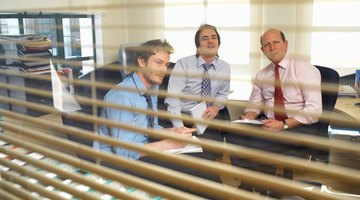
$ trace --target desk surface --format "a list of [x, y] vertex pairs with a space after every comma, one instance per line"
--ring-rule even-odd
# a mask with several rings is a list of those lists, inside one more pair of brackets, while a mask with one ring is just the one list
[[353, 104], [360, 102], [360, 98], [354, 98], [340, 97], [339, 99], [338, 97], [334, 110], [340, 114], [343, 114], [351, 117], [355, 119], [360, 122], [360, 107], [357, 107]]

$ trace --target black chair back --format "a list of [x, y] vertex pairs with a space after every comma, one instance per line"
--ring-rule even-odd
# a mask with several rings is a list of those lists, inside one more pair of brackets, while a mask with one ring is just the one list
[[[327, 116], [327, 118], [328, 118], [328, 112], [332, 112], [335, 106], [338, 95], [339, 81], [339, 76], [338, 72], [333, 69], [326, 67], [315, 65], [316, 68], [320, 71], [321, 77], [322, 102], [323, 110], [323, 116]], [[328, 133], [329, 119], [326, 119], [322, 117], [321, 117], [319, 122], [317, 123], [317, 127], [319, 135], [327, 137]]]

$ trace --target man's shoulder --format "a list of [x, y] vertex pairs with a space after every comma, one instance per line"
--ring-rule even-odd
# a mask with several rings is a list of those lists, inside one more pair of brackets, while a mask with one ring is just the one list
[[109, 90], [105, 96], [105, 100], [116, 99], [114, 100], [121, 98], [128, 98], [134, 92], [130, 92], [126, 90], [122, 90], [121, 88], [126, 87], [133, 87], [132, 84], [133, 86], [131, 79], [128, 78], [130, 77], [128, 77], [123, 80], [123, 81], [119, 83]]
[[230, 66], [230, 64], [226, 61], [222, 59], [218, 58], [217, 57], [216, 61], [218, 64], [226, 66]]
[[189, 55], [191, 56], [187, 56], [179, 59], [176, 63], [174, 67], [174, 69], [178, 69], [183, 68], [183, 69], [187, 68], [191, 68], [197, 65], [197, 57], [194, 55]]
[[190, 56], [186, 56], [179, 59], [178, 62], [192, 62], [197, 61], [197, 57], [194, 55], [188, 55]]
[[289, 56], [288, 61], [288, 62], [292, 62], [296, 64], [297, 65], [303, 65], [311, 67], [314, 67], [314, 65], [313, 65], [308, 61], [302, 58], [295, 56]]
[[257, 73], [257, 74], [262, 73], [269, 70], [271, 68], [272, 64], [273, 63], [270, 63], [264, 67], [261, 68]]

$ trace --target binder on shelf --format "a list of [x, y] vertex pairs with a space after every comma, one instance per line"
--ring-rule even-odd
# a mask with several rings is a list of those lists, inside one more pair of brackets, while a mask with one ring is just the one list
[[[45, 74], [50, 75], [50, 60], [52, 56], [50, 49], [52, 48], [51, 44], [51, 40], [47, 39], [47, 37], [43, 35], [0, 35], [0, 55], [2, 58], [0, 59], [1, 71], [10, 70], [13, 72], [17, 72], [19, 75], [14, 74], [2, 73], [0, 71], [0, 82], [10, 85], [14, 85], [26, 88], [32, 88], [47, 91], [52, 91], [51, 82], [34, 78], [28, 78], [20, 75], [22, 73], [39, 74]], [[24, 101], [39, 103], [51, 106], [53, 106], [53, 98], [43, 96], [20, 90], [5, 88], [0, 88], [0, 94], [9, 98]], [[14, 111], [33, 116], [43, 115], [45, 113], [28, 108], [16, 105], [11, 102], [0, 103], [0, 107], [9, 110]]]
[[[50, 52], [51, 46], [51, 40], [47, 39], [46, 36], [38, 35], [0, 35], [0, 55], [3, 55], [5, 58], [2, 63], [8, 65], [17, 66], [22, 68], [26, 70], [45, 66], [49, 66], [48, 59], [52, 57], [52, 53]], [[35, 69], [36, 73], [41, 73], [42, 70], [37, 70]], [[45, 73], [49, 72], [50, 67], [49, 69], [43, 72]]]

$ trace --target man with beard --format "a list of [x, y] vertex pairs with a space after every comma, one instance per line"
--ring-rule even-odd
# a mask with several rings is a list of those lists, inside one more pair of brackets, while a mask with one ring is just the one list
[[[139, 70], [125, 78], [122, 82], [118, 84], [121, 87], [136, 88], [137, 92], [121, 90], [114, 88], [107, 93], [104, 98], [104, 102], [118, 104], [140, 109], [148, 109], [148, 104], [145, 92], [147, 90], [156, 90], [161, 83], [166, 73], [167, 67], [169, 63], [170, 55], [173, 51], [173, 47], [166, 41], [156, 40], [151, 40], [140, 45], [137, 58]], [[108, 127], [104, 125], [100, 125], [98, 131], [100, 135], [104, 135], [111, 136], [115, 139], [153, 147], [163, 150], [181, 148], [187, 145], [178, 141], [166, 139], [152, 142], [150, 141], [148, 136], [144, 134], [139, 134], [130, 130], [115, 128], [117, 127]], [[150, 127], [156, 129], [163, 128], [157, 124], [158, 119], [155, 115], [150, 121], [149, 116], [139, 113], [105, 107], [102, 111], [101, 116], [109, 119], [137, 127]], [[110, 146], [112, 145], [95, 142], [94, 147], [104, 151], [111, 152], [132, 159], [138, 159], [144, 155], [138, 152], [123, 148]], [[171, 132], [177, 133], [186, 137], [190, 137], [194, 129], [184, 128], [167, 128]], [[156, 112], [157, 96], [149, 96], [154, 111]]]
[[[136, 88], [136, 92], [132, 91], [122, 90], [115, 88], [111, 89], [104, 97], [104, 102], [126, 106], [133, 108], [146, 110], [151, 108], [155, 113], [157, 110], [157, 96], [153, 95], [147, 95], [145, 91], [152, 90], [158, 90], [159, 84], [161, 84], [165, 76], [173, 48], [167, 41], [159, 40], [150, 40], [140, 45], [137, 49], [137, 62], [139, 69], [125, 78], [122, 82], [118, 84], [119, 87]], [[134, 160], [138, 160], [164, 167], [210, 180], [220, 182], [220, 177], [216, 174], [210, 174], [203, 172], [199, 169], [194, 169], [175, 164], [164, 161], [160, 158], [147, 155], [143, 153], [128, 149], [94, 141], [93, 147], [102, 151], [108, 152]], [[171, 139], [162, 139], [158, 140], [147, 135], [128, 130], [115, 127], [109, 127], [105, 125], [99, 125], [98, 131], [99, 135], [108, 136], [118, 140], [161, 150], [165, 150], [176, 149], [185, 147], [186, 143]], [[158, 117], [130, 111], [117, 109], [109, 107], [104, 107], [100, 115], [110, 120], [137, 127], [157, 129], [165, 129], [158, 124]], [[101, 164], [118, 170], [164, 184], [168, 186], [179, 187], [168, 181], [162, 180], [161, 177], [152, 177], [153, 174], [144, 174], [127, 169], [102, 161]], [[192, 132], [196, 132], [196, 128], [177, 127], [165, 128], [171, 134], [177, 134], [184, 137], [192, 137]], [[206, 153], [191, 153], [192, 157], [207, 158]], [[181, 187], [179, 189], [190, 189]], [[192, 192], [196, 188], [191, 188]]]

